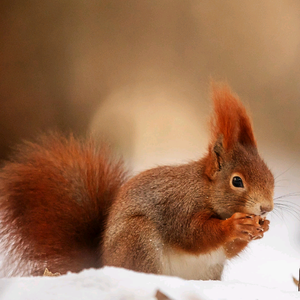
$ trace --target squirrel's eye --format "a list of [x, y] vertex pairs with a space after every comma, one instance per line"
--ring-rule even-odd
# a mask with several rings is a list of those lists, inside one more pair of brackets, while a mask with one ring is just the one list
[[234, 176], [232, 179], [232, 185], [235, 187], [242, 188], [244, 187], [243, 180], [238, 176]]

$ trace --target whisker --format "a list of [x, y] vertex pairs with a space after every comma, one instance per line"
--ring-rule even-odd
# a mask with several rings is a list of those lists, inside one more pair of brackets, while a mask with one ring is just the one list
[[276, 178], [277, 179], [281, 176], [285, 174], [287, 172], [291, 170], [294, 165], [295, 161], [291, 166], [284, 171], [278, 175], [274, 177], [274, 178], [276, 182]]
[[291, 201], [285, 201], [287, 200], [280, 202], [274, 202], [274, 206], [276, 207], [287, 208], [295, 210], [299, 212], [300, 214], [300, 205]]
[[243, 196], [239, 198], [246, 201], [246, 203], [250, 203], [249, 202], [253, 204], [257, 203], [256, 202], [253, 198], [248, 195], [245, 196]]
[[[286, 190], [287, 186], [285, 185], [277, 185], [277, 184], [276, 182], [274, 188], [276, 189], [280, 189], [285, 188]], [[281, 181], [280, 180], [280, 182], [281, 182]], [[279, 182], [278, 181], [278, 183], [279, 183]]]
[[300, 196], [300, 192], [293, 192], [291, 193], [286, 194], [279, 196], [275, 197], [274, 200], [283, 199], [281, 198], [287, 197], [291, 197]]
[[274, 207], [287, 211], [292, 211], [296, 213], [300, 214], [300, 210], [299, 206], [295, 206], [286, 204], [282, 204], [282, 205], [275, 204]]
[[288, 182], [291, 180], [287, 179], [283, 179], [277, 180], [275, 179], [275, 187], [277, 187], [277, 185], [276, 184], [282, 182]]
[[274, 203], [274, 208], [273, 212], [279, 212], [283, 215], [282, 216], [284, 220], [284, 215], [283, 213], [285, 212], [291, 216], [297, 219], [298, 220], [300, 220], [300, 206], [298, 205], [291, 205], [291, 203], [286, 204], [284, 203]]
[[279, 202], [277, 198], [275, 202], [274, 200], [274, 205], [278, 205], [279, 206], [281, 205], [292, 206], [292, 207], [300, 209], [300, 204], [294, 202], [289, 200], [284, 199], [280, 199], [280, 200]]
[[283, 213], [281, 209], [277, 210], [279, 209], [275, 209], [270, 213], [273, 214], [277, 217], [281, 219], [282, 221], [286, 221], [284, 219], [284, 217]]

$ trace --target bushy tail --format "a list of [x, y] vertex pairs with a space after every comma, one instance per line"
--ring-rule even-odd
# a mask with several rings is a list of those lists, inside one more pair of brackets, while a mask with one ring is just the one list
[[58, 134], [51, 134], [40, 137], [36, 143], [27, 142], [19, 147], [10, 161], [6, 162], [0, 173], [0, 200], [1, 228], [0, 232], [1, 252], [5, 254], [4, 267], [7, 275], [42, 275], [46, 267], [52, 272], [66, 273], [68, 271], [78, 272], [84, 268], [95, 267], [101, 267], [101, 240], [109, 208], [126, 177], [122, 160], [113, 160], [107, 145], [97, 146], [92, 140], [82, 141], [76, 139], [72, 136], [65, 138]]

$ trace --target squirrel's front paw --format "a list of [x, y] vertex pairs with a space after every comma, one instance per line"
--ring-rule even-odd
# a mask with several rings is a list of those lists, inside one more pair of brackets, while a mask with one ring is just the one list
[[269, 230], [269, 227], [270, 221], [264, 218], [259, 217], [261, 218], [259, 218], [259, 223], [263, 230], [263, 232], [265, 232]]
[[259, 239], [263, 237], [263, 233], [268, 230], [269, 226], [268, 227], [269, 222], [268, 220], [264, 220], [258, 216], [242, 213], [234, 213], [229, 219], [225, 220], [226, 226], [230, 232], [229, 236], [233, 239], [241, 239], [249, 242], [253, 239]]

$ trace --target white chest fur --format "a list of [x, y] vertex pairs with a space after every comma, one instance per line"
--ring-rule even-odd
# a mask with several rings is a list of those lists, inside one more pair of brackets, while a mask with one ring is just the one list
[[223, 248], [220, 248], [208, 254], [197, 255], [193, 255], [171, 249], [164, 249], [162, 260], [162, 274], [166, 275], [177, 276], [185, 279], [196, 280], [220, 280], [226, 258]]

